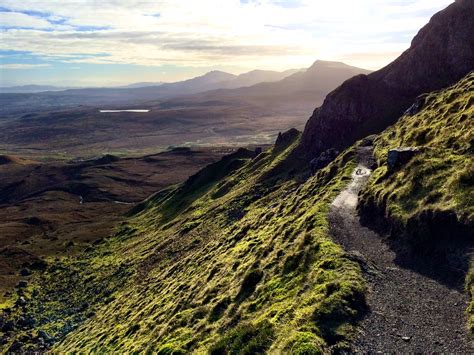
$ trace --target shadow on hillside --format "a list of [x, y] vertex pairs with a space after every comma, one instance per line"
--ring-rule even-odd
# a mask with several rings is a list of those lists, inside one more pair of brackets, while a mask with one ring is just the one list
[[405, 230], [396, 229], [390, 226], [389, 222], [382, 218], [376, 218], [362, 215], [359, 220], [362, 225], [383, 236], [388, 236], [384, 241], [396, 255], [394, 262], [400, 267], [412, 270], [436, 281], [452, 289], [464, 290], [465, 278], [470, 266], [470, 260], [474, 251], [474, 239], [470, 228], [453, 222], [443, 217], [443, 225], [432, 224], [427, 227], [426, 222], [422, 220], [409, 224]]

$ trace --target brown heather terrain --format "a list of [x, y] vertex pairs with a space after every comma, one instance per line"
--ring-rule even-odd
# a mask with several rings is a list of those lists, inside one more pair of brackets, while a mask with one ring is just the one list
[[230, 153], [233, 149], [221, 148], [177, 149], [170, 151], [142, 157], [121, 159], [110, 155], [95, 160], [42, 162], [24, 159], [16, 156], [0, 156], [0, 260], [0, 306], [8, 299], [20, 277], [20, 270], [27, 274], [29, 269], [40, 269], [44, 266], [42, 259], [49, 256], [72, 256], [86, 249], [102, 238], [108, 236], [123, 219], [126, 212], [136, 203], [141, 201], [152, 193], [182, 181], [203, 167], [219, 159], [222, 155]]
[[0, 119], [0, 152], [13, 153], [21, 156], [30, 155], [44, 155], [68, 158], [81, 157], [90, 158], [109, 153], [115, 155], [135, 156], [148, 154], [166, 150], [171, 146], [232, 146], [237, 147], [252, 144], [272, 143], [279, 132], [294, 126], [302, 129], [307, 112], [293, 115], [276, 113], [238, 104], [215, 105], [208, 107], [193, 106], [177, 108], [162, 108], [156, 103], [147, 107], [152, 111], [145, 113], [122, 112], [118, 113], [100, 113], [99, 109], [83, 108], [31, 114], [13, 119]]

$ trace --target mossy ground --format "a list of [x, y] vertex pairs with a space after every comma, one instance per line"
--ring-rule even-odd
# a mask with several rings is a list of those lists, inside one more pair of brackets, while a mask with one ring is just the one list
[[[409, 219], [425, 210], [453, 210], [461, 223], [472, 223], [474, 219], [474, 167], [472, 156], [474, 149], [474, 131], [472, 119], [474, 115], [474, 73], [457, 84], [443, 91], [425, 95], [423, 109], [414, 115], [405, 115], [394, 125], [385, 131], [376, 139], [375, 154], [378, 164], [364, 192], [363, 198], [374, 198], [376, 204], [384, 207], [386, 216], [405, 224]], [[388, 150], [398, 147], [408, 147], [421, 147], [421, 153], [416, 155], [408, 164], [393, 173], [389, 173], [386, 161]]]
[[[138, 213], [122, 224], [115, 234], [78, 259], [57, 261], [54, 267], [39, 275], [24, 294], [25, 304], [14, 308], [8, 317], [16, 321], [29, 316], [33, 321], [29, 327], [24, 327], [3, 347], [7, 349], [15, 340], [22, 339], [23, 349], [36, 349], [39, 330], [47, 333], [55, 352], [154, 352], [165, 354], [192, 352], [201, 353], [245, 353], [282, 351], [297, 354], [321, 353], [331, 347], [343, 348], [364, 303], [365, 285], [358, 264], [346, 258], [344, 251], [329, 239], [327, 216], [330, 202], [346, 184], [355, 165], [352, 151], [348, 150], [315, 176], [307, 179], [294, 174], [294, 164], [301, 164], [291, 155], [298, 143], [298, 138], [286, 148], [265, 152], [254, 158], [238, 156], [236, 162], [207, 167], [206, 174], [193, 178], [183, 185], [154, 196], [137, 209]], [[199, 180], [199, 186], [189, 187]]]
[[[474, 73], [471, 73], [458, 83], [444, 90], [425, 95], [423, 99], [424, 103], [420, 111], [413, 115], [406, 114], [394, 125], [382, 133], [375, 141], [375, 155], [378, 167], [373, 173], [366, 187], [362, 192], [361, 206], [375, 206], [397, 231], [406, 231], [412, 225], [418, 237], [424, 242], [438, 234], [448, 235], [450, 244], [455, 244], [458, 239], [468, 239], [473, 237], [472, 230], [474, 223], [474, 127], [473, 123], [474, 111]], [[394, 171], [389, 171], [386, 161], [388, 150], [397, 147], [418, 147], [422, 150], [405, 165]], [[423, 219], [424, 214], [433, 220], [437, 215], [451, 216], [459, 228], [447, 229], [440, 223], [436, 224], [438, 230], [426, 228]], [[469, 294], [474, 295], [474, 267], [468, 279]], [[469, 310], [471, 317], [471, 330], [474, 324], [474, 301]]]

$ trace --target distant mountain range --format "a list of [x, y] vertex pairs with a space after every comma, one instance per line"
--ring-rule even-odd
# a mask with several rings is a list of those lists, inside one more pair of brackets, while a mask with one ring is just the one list
[[[247, 87], [255, 85], [259, 83], [270, 82], [274, 82], [279, 81], [291, 75], [300, 71], [304, 71], [304, 69], [291, 69], [282, 72], [263, 70], [255, 70], [235, 76], [226, 81], [222, 81], [218, 82], [218, 88], [225, 89], [233, 89], [243, 87]], [[211, 88], [207, 88], [207, 90], [211, 90]]]
[[[130, 89], [150, 87], [157, 87], [165, 84], [171, 87], [193, 86], [197, 89], [198, 87], [207, 85], [210, 87], [202, 87], [206, 90], [221, 88], [225, 88], [229, 89], [254, 85], [263, 82], [272, 82], [280, 80], [290, 75], [302, 70], [303, 69], [290, 69], [283, 72], [263, 70], [254, 70], [239, 75], [235, 75], [220, 71], [213, 71], [198, 77], [183, 81], [170, 83], [160, 82], [140, 82], [117, 86], [107, 87], [97, 87], [100, 89], [106, 90], [111, 88], [124, 89]], [[37, 93], [51, 91], [62, 91], [74, 89], [86, 90], [96, 88], [92, 87], [41, 85], [33, 85], [5, 86], [0, 86], [0, 93]]]
[[[86, 87], [63, 86], [45, 85], [36, 85], [31, 85], [9, 86], [0, 86], [0, 93], [38, 93], [50, 91], [63, 91], [73, 89], [85, 89]], [[139, 82], [121, 86], [117, 86], [116, 88], [137, 88], [154, 86], [158, 86], [164, 83], [161, 82]]]
[[[135, 84], [129, 85], [128, 88], [135, 88], [140, 89], [133, 92], [124, 92], [125, 96], [129, 95], [134, 96], [139, 95], [141, 99], [148, 100], [156, 98], [160, 99], [181, 96], [219, 89], [233, 89], [243, 87], [247, 87], [265, 82], [275, 82], [283, 79], [302, 70], [300, 69], [292, 69], [281, 72], [260, 70], [255, 70], [238, 75], [236, 75], [221, 71], [211, 71], [201, 76], [186, 80], [172, 83], [162, 83], [154, 86], [149, 83], [151, 85], [143, 85], [139, 86]], [[104, 95], [109, 93], [104, 89]]]
[[64, 87], [49, 85], [22, 85], [20, 86], [4, 86], [0, 87], [0, 93], [36, 93], [48, 91], [61, 91], [71, 89], [75, 87]]
[[[289, 96], [293, 95], [298, 104], [304, 101], [308, 104], [303, 109], [319, 104], [326, 94], [347, 79], [354, 75], [369, 72], [363, 69], [348, 66], [342, 63], [318, 61], [308, 70], [300, 69], [292, 69], [281, 72], [258, 70], [254, 70], [244, 74], [236, 75], [220, 71], [212, 71], [200, 76], [180, 82], [169, 83], [138, 83], [119, 88], [77, 88], [58, 91], [60, 87], [45, 87], [31, 86], [28, 92], [25, 88], [9, 93], [0, 93], [0, 114], [7, 116], [82, 106], [93, 107], [130, 106], [145, 102], [160, 102], [210, 91], [212, 91], [208, 94], [191, 98], [195, 101], [203, 100], [208, 101], [210, 96], [215, 100], [234, 100], [252, 103], [262, 100], [263, 105], [268, 107], [266, 100], [276, 100], [283, 103], [292, 101]], [[50, 91], [36, 92], [43, 89]], [[214, 90], [224, 90], [219, 93]]]
[[162, 104], [167, 107], [177, 107], [185, 105], [206, 105], [210, 102], [216, 103], [220, 102], [224, 103], [235, 102], [254, 105], [278, 112], [294, 112], [310, 114], [315, 107], [321, 105], [327, 93], [334, 89], [348, 79], [359, 74], [370, 74], [369, 70], [358, 68], [339, 62], [317, 60], [311, 67], [305, 70], [299, 70], [276, 82], [262, 82], [251, 86], [232, 89], [220, 89], [201, 93], [191, 96], [176, 98]]

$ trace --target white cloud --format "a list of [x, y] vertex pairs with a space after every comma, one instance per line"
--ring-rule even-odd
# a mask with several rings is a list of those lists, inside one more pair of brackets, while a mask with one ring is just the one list
[[32, 16], [23, 13], [13, 12], [2, 12], [0, 15], [0, 22], [3, 27], [9, 27], [30, 28], [43, 29], [51, 27], [51, 24], [46, 20]]
[[33, 69], [43, 67], [48, 67], [51, 65], [49, 64], [1, 64], [0, 67], [0, 69], [4, 70], [11, 69], [15, 69], [13, 70], [20, 69]]
[[[416, 0], [398, 1], [376, 0], [301, 0], [301, 6], [287, 8], [269, 0], [261, 0], [244, 4], [237, 0], [192, 0], [186, 1], [168, 0], [154, 1], [140, 0], [126, 1], [110, 0], [96, 1], [2, 0], [2, 6], [18, 12], [1, 14], [8, 14], [7, 24], [32, 28], [37, 30], [9, 30], [1, 33], [0, 49], [26, 51], [48, 58], [57, 58], [74, 63], [122, 63], [146, 65], [176, 64], [186, 66], [235, 65], [245, 67], [283, 68], [309, 65], [315, 58], [342, 60], [365, 67], [376, 68], [385, 64], [408, 47], [410, 39], [434, 12], [450, 4], [453, 0]], [[41, 17], [19, 14], [20, 11], [33, 11], [48, 14]], [[53, 32], [40, 31], [52, 25]], [[79, 58], [71, 53], [89, 54]], [[47, 19], [56, 23], [62, 19], [61, 24], [51, 25]], [[99, 31], [93, 28], [108, 28]]]

